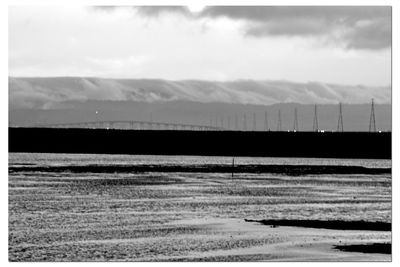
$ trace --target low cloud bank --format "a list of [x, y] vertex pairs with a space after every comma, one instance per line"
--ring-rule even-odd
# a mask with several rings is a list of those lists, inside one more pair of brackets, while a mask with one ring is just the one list
[[23, 108], [32, 108], [47, 109], [56, 108], [61, 103], [67, 101], [77, 101], [100, 100], [125, 101], [158, 102], [180, 100], [207, 103], [217, 102], [243, 104], [269, 105], [279, 103], [320, 104], [334, 104], [340, 102], [351, 104], [369, 103], [373, 97], [376, 103], [391, 104], [391, 90], [390, 86], [382, 87], [350, 86], [320, 83], [318, 82], [298, 83], [286, 81], [265, 81], [243, 80], [224, 82], [191, 80], [177, 81], [142, 79], [112, 79], [68, 77], [44, 78], [19, 78], [9, 77], [9, 105], [10, 109]]

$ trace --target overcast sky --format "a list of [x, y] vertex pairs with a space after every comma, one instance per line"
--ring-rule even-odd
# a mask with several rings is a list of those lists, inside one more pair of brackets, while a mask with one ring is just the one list
[[390, 86], [391, 76], [391, 7], [209, 7], [195, 10], [184, 7], [59, 7], [21, 6], [9, 8], [9, 75], [17, 77], [24, 76], [90, 76], [114, 78], [158, 78], [174, 80], [191, 79], [217, 80], [221, 81], [243, 79], [270, 80], [285, 80], [301, 82], [316, 81], [340, 84], [376, 86]]

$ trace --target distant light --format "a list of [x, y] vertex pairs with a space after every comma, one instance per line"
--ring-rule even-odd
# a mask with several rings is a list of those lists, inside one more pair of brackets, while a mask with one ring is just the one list
[[380, 134], [382, 131], [379, 131]]
[[96, 109], [95, 113], [98, 114], [99, 113]]
[[323, 133], [326, 131], [322, 130], [319, 132]]

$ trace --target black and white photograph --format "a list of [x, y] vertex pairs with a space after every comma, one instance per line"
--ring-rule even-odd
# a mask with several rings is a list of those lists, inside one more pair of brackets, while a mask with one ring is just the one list
[[6, 97], [8, 117], [6, 162], [8, 202], [6, 206], [8, 249], [8, 262], [363, 262], [392, 262], [392, 149], [392, 45], [393, 7], [390, 1], [381, 1], [381, 5], [241, 5], [202, 5], [200, 1], [187, 1], [188, 5], [20, 5], [8, 5], [8, 85]]

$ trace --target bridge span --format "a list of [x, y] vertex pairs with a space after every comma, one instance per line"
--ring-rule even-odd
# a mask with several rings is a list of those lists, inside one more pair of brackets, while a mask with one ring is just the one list
[[171, 123], [160, 122], [144, 121], [88, 121], [84, 122], [64, 123], [39, 124], [35, 124], [34, 127], [39, 128], [77, 128], [100, 129], [110, 129], [143, 130], [180, 130], [203, 131], [221, 131], [226, 129], [219, 127], [200, 125], [193, 124]]

